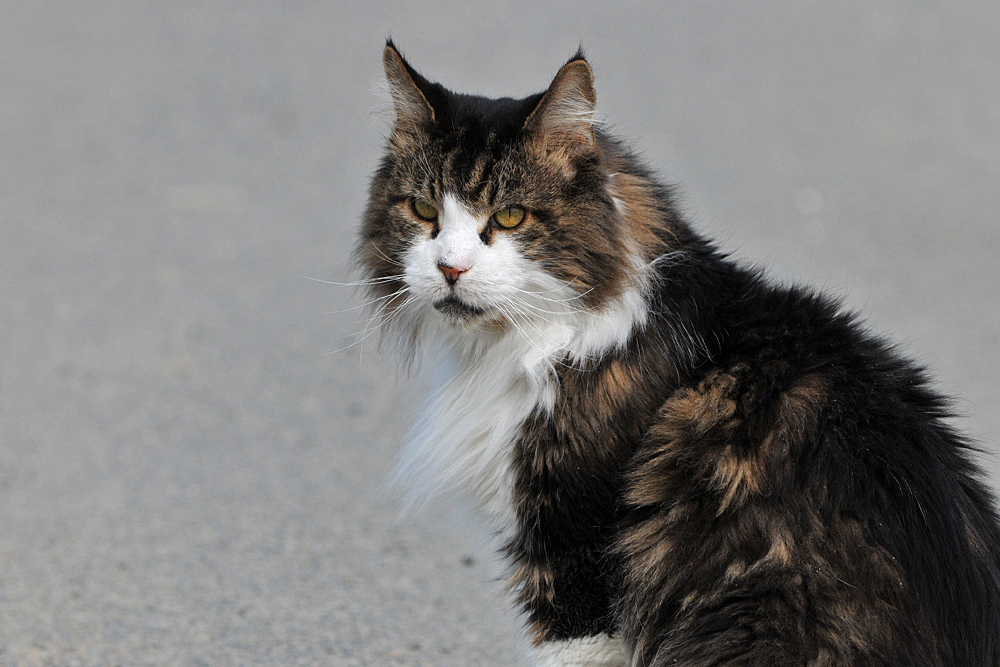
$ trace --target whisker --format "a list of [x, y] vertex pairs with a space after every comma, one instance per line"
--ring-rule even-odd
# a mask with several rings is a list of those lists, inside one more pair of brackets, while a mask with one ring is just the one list
[[[546, 342], [554, 342], [547, 332], [538, 326], [537, 318], [521, 311], [512, 303], [508, 303], [509, 308], [497, 303], [495, 307], [503, 313], [529, 344], [536, 348], [540, 346], [538, 338], [529, 336], [524, 327], [530, 327]], [[586, 369], [584, 363], [575, 364], [564, 360], [563, 356], [557, 355], [550, 358], [551, 363], [573, 370], [581, 371]], [[596, 355], [585, 355], [581, 357], [581, 362], [590, 361], [597, 358]], [[522, 322], [518, 324], [519, 317]]]
[[556, 303], [564, 303], [574, 301], [579, 299], [593, 291], [596, 288], [592, 287], [584, 292], [562, 299], [554, 299], [550, 297], [540, 296], [542, 295], [563, 289], [563, 287], [570, 285], [572, 281], [566, 283], [566, 285], [548, 290], [535, 291], [522, 289], [517, 287], [512, 288], [523, 293], [532, 295], [544, 300]]
[[405, 285], [393, 293], [373, 298], [366, 302], [359, 305], [335, 311], [328, 311], [321, 314], [328, 315], [339, 314], [365, 308], [372, 307], [375, 303], [396, 297], [407, 291], [408, 287]]
[[500, 304], [494, 304], [494, 307], [501, 312], [525, 341], [531, 345], [536, 345], [536, 343], [527, 333], [517, 321], [516, 315]]
[[509, 295], [508, 300], [513, 304], [517, 304], [530, 309], [536, 313], [537, 318], [542, 320], [546, 323], [552, 325], [556, 325], [557, 323], [543, 316], [546, 315], [563, 315], [572, 314], [572, 311], [568, 312], [554, 311], [546, 310], [538, 306], [536, 306], [515, 295]]
[[508, 300], [507, 304], [514, 314], [523, 318], [523, 324], [532, 329], [541, 337], [549, 342], [553, 342], [551, 338], [546, 331], [539, 326], [539, 320], [553, 327], [557, 327], [561, 324], [541, 316], [525, 312], [518, 307], [518, 302], [525, 306], [530, 306], [530, 304], [525, 303], [514, 297], [516, 300]]
[[363, 361], [363, 341], [377, 332], [382, 333], [385, 328], [391, 321], [395, 317], [397, 317], [401, 310], [417, 298], [412, 295], [410, 295], [397, 307], [387, 314], [385, 312], [386, 308], [391, 304], [388, 300], [379, 307], [380, 316], [380, 320], [377, 326], [367, 335], [361, 340], [362, 344], [359, 350], [359, 359]]
[[404, 277], [402, 274], [385, 276], [368, 279], [363, 279], [358, 281], [346, 283], [324, 280], [303, 275], [299, 275], [300, 278], [329, 285], [344, 287], [361, 287], [400, 280]]
[[[409, 296], [390, 313], [386, 313], [387, 308], [391, 305], [391, 297], [397, 297], [405, 293], [408, 288], [404, 286], [394, 294], [383, 297], [384, 301], [377, 307], [369, 318], [363, 330], [359, 333], [355, 334], [356, 338], [352, 343], [337, 350], [325, 353], [323, 356], [340, 353], [360, 344], [376, 333], [380, 332], [392, 318], [395, 314], [399, 312], [410, 303], [416, 299], [413, 295]], [[374, 301], [362, 305], [371, 306]]]
[[373, 240], [369, 239], [368, 242], [378, 255], [383, 259], [390, 264], [404, 269], [407, 267], [402, 263], [397, 260], [393, 259], [388, 256], [377, 246]]

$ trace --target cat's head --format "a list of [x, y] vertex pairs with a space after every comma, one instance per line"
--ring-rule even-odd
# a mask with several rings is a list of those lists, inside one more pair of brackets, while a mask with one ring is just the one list
[[[608, 326], [631, 328], [645, 314], [633, 313], [647, 281], [646, 269], [651, 258], [663, 251], [664, 233], [656, 228], [656, 197], [641, 188], [641, 175], [626, 173], [628, 164], [618, 164], [624, 150], [601, 133], [595, 122], [595, 94], [591, 68], [581, 53], [563, 65], [546, 91], [521, 99], [493, 99], [451, 92], [414, 71], [389, 41], [383, 59], [395, 115], [384, 156], [372, 182], [357, 255], [379, 318], [411, 333], [431, 326], [469, 333], [515, 331], [530, 337], [544, 323], [575, 322], [574, 318], [623, 307], [620, 301], [632, 294], [630, 310]], [[625, 208], [632, 208], [644, 222], [627, 224]]]

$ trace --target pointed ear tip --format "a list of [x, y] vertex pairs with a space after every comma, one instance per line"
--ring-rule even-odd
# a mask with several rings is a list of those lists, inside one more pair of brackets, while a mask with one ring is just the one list
[[387, 43], [384, 49], [383, 54], [382, 62], [387, 75], [394, 73], [404, 67], [402, 57], [393, 44]]
[[589, 79], [592, 84], [593, 82], [593, 72], [592, 68], [589, 63], [586, 59], [582, 58], [574, 62], [581, 68], [585, 74]]
[[578, 76], [582, 76], [586, 78], [592, 83], [593, 79], [593, 71], [588, 61], [582, 57], [578, 57], [569, 61], [563, 66], [562, 71], [568, 73], [572, 73]]
[[569, 62], [562, 67], [556, 78], [566, 83], [572, 81], [574, 86], [580, 88], [589, 97], [594, 97], [594, 77], [593, 72], [588, 62], [584, 59], [576, 59]]

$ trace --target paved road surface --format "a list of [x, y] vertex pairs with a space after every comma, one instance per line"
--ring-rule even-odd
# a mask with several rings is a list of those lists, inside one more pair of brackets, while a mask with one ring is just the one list
[[351, 291], [306, 279], [341, 280], [384, 124], [372, 115], [383, 38], [390, 32], [417, 67], [457, 89], [500, 95], [538, 91], [582, 41], [594, 64], [601, 110], [682, 193], [688, 216], [740, 256], [768, 265], [775, 276], [827, 286], [937, 372], [944, 388], [960, 396], [961, 427], [983, 438], [996, 484], [1000, 415], [1000, 36], [998, 3], [828, 1], [795, 4], [713, 2], [534, 3], [148, 2], [1, 2], [0, 45], [0, 665], [201, 665], [511, 665], [521, 649], [480, 538], [442, 511], [401, 523], [382, 487], [412, 404], [407, 386], [371, 345], [330, 356], [364, 326], [356, 320]]

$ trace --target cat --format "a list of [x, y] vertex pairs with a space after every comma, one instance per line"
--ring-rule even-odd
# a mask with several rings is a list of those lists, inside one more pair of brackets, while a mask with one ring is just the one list
[[992, 499], [971, 457], [972, 445], [948, 424], [948, 402], [929, 387], [926, 374], [830, 299], [806, 288], [779, 286], [729, 258], [681, 219], [669, 189], [596, 120], [592, 69], [581, 51], [562, 67], [544, 92], [521, 99], [494, 99], [455, 93], [422, 77], [389, 40], [382, 58], [395, 113], [384, 156], [372, 179], [356, 253], [377, 322], [435, 385], [401, 455], [397, 475], [414, 503], [440, 492], [458, 493], [470, 500], [490, 527], [509, 570], [509, 585], [532, 636], [536, 664], [548, 666], [1000, 666], [1000, 532]]

